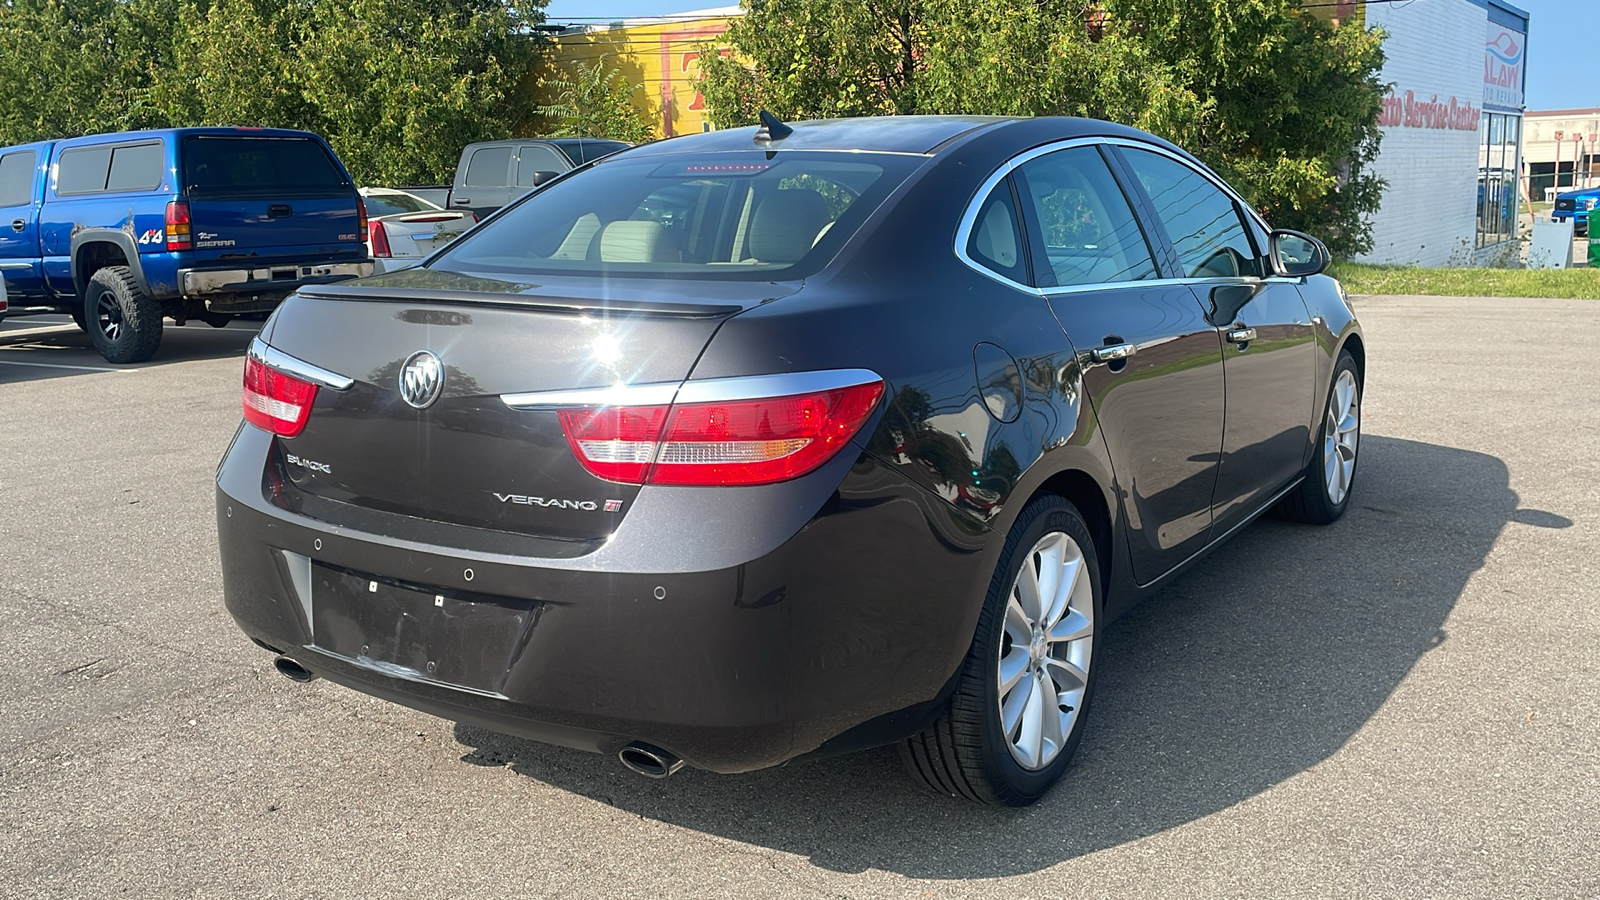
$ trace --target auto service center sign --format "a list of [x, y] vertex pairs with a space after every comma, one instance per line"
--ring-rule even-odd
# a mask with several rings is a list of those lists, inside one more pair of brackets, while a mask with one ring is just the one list
[[1526, 38], [1523, 33], [1491, 21], [1488, 25], [1484, 60], [1483, 103], [1520, 110], [1524, 105], [1523, 86]]

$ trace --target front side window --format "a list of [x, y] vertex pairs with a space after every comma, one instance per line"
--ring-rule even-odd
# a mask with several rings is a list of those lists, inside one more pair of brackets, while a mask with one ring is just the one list
[[1034, 254], [1034, 267], [1043, 286], [1066, 286], [1115, 283], [1157, 278], [1157, 272], [1148, 244], [1130, 205], [1097, 147], [1081, 146], [1048, 153], [1019, 165], [1016, 177], [1029, 216], [1034, 219], [1045, 246]]
[[1177, 254], [1184, 278], [1226, 277], [1262, 277], [1261, 262], [1245, 229], [1239, 210], [1231, 197], [1212, 182], [1187, 165], [1162, 154], [1134, 148], [1122, 148], [1124, 157], [1148, 196]]
[[570, 168], [570, 164], [553, 149], [543, 145], [529, 145], [520, 148], [519, 155], [517, 185], [524, 187], [536, 186], [536, 175], [541, 172], [560, 173]]
[[622, 157], [550, 185], [502, 213], [493, 225], [455, 243], [432, 267], [453, 271], [517, 274], [597, 274], [765, 280], [780, 272], [794, 277], [815, 269], [849, 238], [896, 185], [924, 162], [920, 158], [890, 155], [790, 151], [771, 157], [760, 151], [633, 159]]
[[0, 207], [14, 207], [32, 204], [35, 169], [37, 157], [36, 151], [28, 150], [10, 153], [0, 157]]

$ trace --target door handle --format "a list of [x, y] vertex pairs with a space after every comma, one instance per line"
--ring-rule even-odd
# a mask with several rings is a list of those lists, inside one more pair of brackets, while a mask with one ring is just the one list
[[1136, 354], [1136, 346], [1130, 343], [1124, 343], [1096, 348], [1091, 351], [1091, 355], [1096, 362], [1107, 363], [1126, 359]]
[[454, 198], [452, 202], [455, 205], [469, 205], [471, 202], [470, 198], [460, 197], [458, 198]]
[[1228, 342], [1236, 344], [1245, 344], [1256, 339], [1256, 330], [1252, 328], [1239, 328], [1228, 332], [1226, 338]]
[[24, 220], [20, 219], [16, 219], [11, 223], [11, 227], [14, 232], [21, 232], [25, 230], [26, 224]]

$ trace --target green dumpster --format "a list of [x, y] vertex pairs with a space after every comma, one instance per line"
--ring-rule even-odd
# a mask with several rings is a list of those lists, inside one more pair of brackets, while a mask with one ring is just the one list
[[1600, 268], [1600, 241], [1591, 235], [1588, 241], [1588, 265], [1591, 267]]

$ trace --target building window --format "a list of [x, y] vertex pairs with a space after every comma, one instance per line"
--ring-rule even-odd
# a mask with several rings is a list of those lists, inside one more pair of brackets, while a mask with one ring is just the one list
[[1480, 133], [1480, 160], [1477, 185], [1476, 246], [1480, 248], [1501, 243], [1515, 238], [1517, 220], [1521, 124], [1521, 116], [1486, 112], [1482, 117]]

